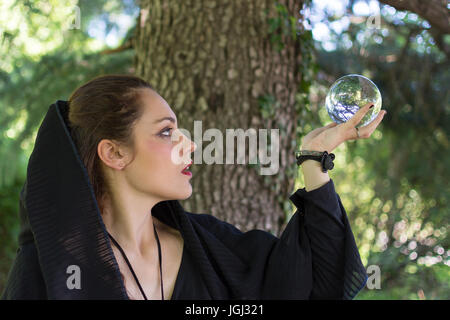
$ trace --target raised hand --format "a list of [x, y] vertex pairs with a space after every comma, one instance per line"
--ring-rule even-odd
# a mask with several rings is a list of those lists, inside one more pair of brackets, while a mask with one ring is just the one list
[[346, 122], [339, 124], [339, 125], [333, 122], [324, 127], [318, 128], [310, 132], [302, 139], [301, 150], [324, 151], [330, 153], [342, 143], [348, 140], [363, 139], [368, 139], [381, 122], [387, 112], [386, 110], [381, 110], [376, 118], [366, 126], [357, 128], [356, 127], [367, 112], [369, 111], [372, 104], [369, 103], [360, 109]]

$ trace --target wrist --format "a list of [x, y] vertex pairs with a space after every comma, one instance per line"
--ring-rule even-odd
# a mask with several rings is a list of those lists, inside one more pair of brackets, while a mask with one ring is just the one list
[[321, 152], [326, 151], [328, 151], [322, 147], [318, 146], [310, 145], [305, 144], [300, 147], [300, 150], [317, 151]]
[[310, 148], [310, 146], [306, 146], [308, 147], [301, 148], [301, 150], [295, 152], [295, 156], [296, 160], [298, 166], [302, 165], [305, 161], [309, 160], [313, 160], [320, 164], [321, 169], [324, 173], [328, 170], [332, 170], [334, 166], [333, 161], [335, 159], [335, 155], [332, 153], [328, 153], [328, 151], [309, 150], [306, 148]]
[[302, 164], [301, 168], [302, 168], [303, 177], [304, 177], [305, 188], [307, 192], [311, 191], [320, 187], [327, 183], [330, 179], [328, 172], [323, 173], [320, 163], [314, 160], [305, 160]]

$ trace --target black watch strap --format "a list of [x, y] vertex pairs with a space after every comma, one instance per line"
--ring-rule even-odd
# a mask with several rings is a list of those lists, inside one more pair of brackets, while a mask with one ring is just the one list
[[333, 169], [334, 166], [333, 161], [335, 159], [335, 155], [333, 153], [329, 153], [326, 151], [317, 151], [303, 150], [299, 150], [301, 151], [296, 151], [295, 154], [297, 161], [297, 165], [301, 165], [304, 161], [309, 160], [313, 160], [317, 161], [321, 163], [321, 167], [323, 172], [327, 172], [329, 170]]

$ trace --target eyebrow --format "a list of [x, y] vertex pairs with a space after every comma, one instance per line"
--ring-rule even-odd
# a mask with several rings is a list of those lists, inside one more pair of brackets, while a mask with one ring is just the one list
[[177, 122], [176, 121], [173, 117], [164, 117], [159, 119], [158, 119], [153, 122], [153, 123], [157, 123], [161, 122], [165, 120], [168, 120], [172, 122], [173, 123]]

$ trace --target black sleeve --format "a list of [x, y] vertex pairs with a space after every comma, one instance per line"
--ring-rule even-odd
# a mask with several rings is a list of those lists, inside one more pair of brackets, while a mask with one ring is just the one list
[[19, 215], [21, 227], [18, 239], [19, 246], [17, 250], [15, 259], [9, 272], [4, 290], [0, 297], [2, 300], [6, 299], [10, 300], [14, 299], [47, 299], [46, 289], [38, 259], [38, 254], [27, 216], [26, 202], [24, 200], [27, 181], [26, 180], [20, 194], [19, 207]]
[[34, 242], [30, 242], [22, 245], [18, 248], [14, 262], [9, 272], [5, 288], [1, 296], [1, 300], [24, 300], [47, 299], [45, 283], [44, 282], [39, 264], [37, 251]]
[[[339, 196], [335, 191], [334, 184], [331, 179], [326, 184], [308, 193], [305, 188], [297, 190], [289, 199], [297, 206], [297, 210], [274, 247], [269, 258], [265, 283], [265, 296], [275, 295], [288, 299], [352, 299], [364, 286], [367, 280], [367, 275], [361, 260], [347, 216]], [[280, 286], [286, 288], [281, 290]]]

